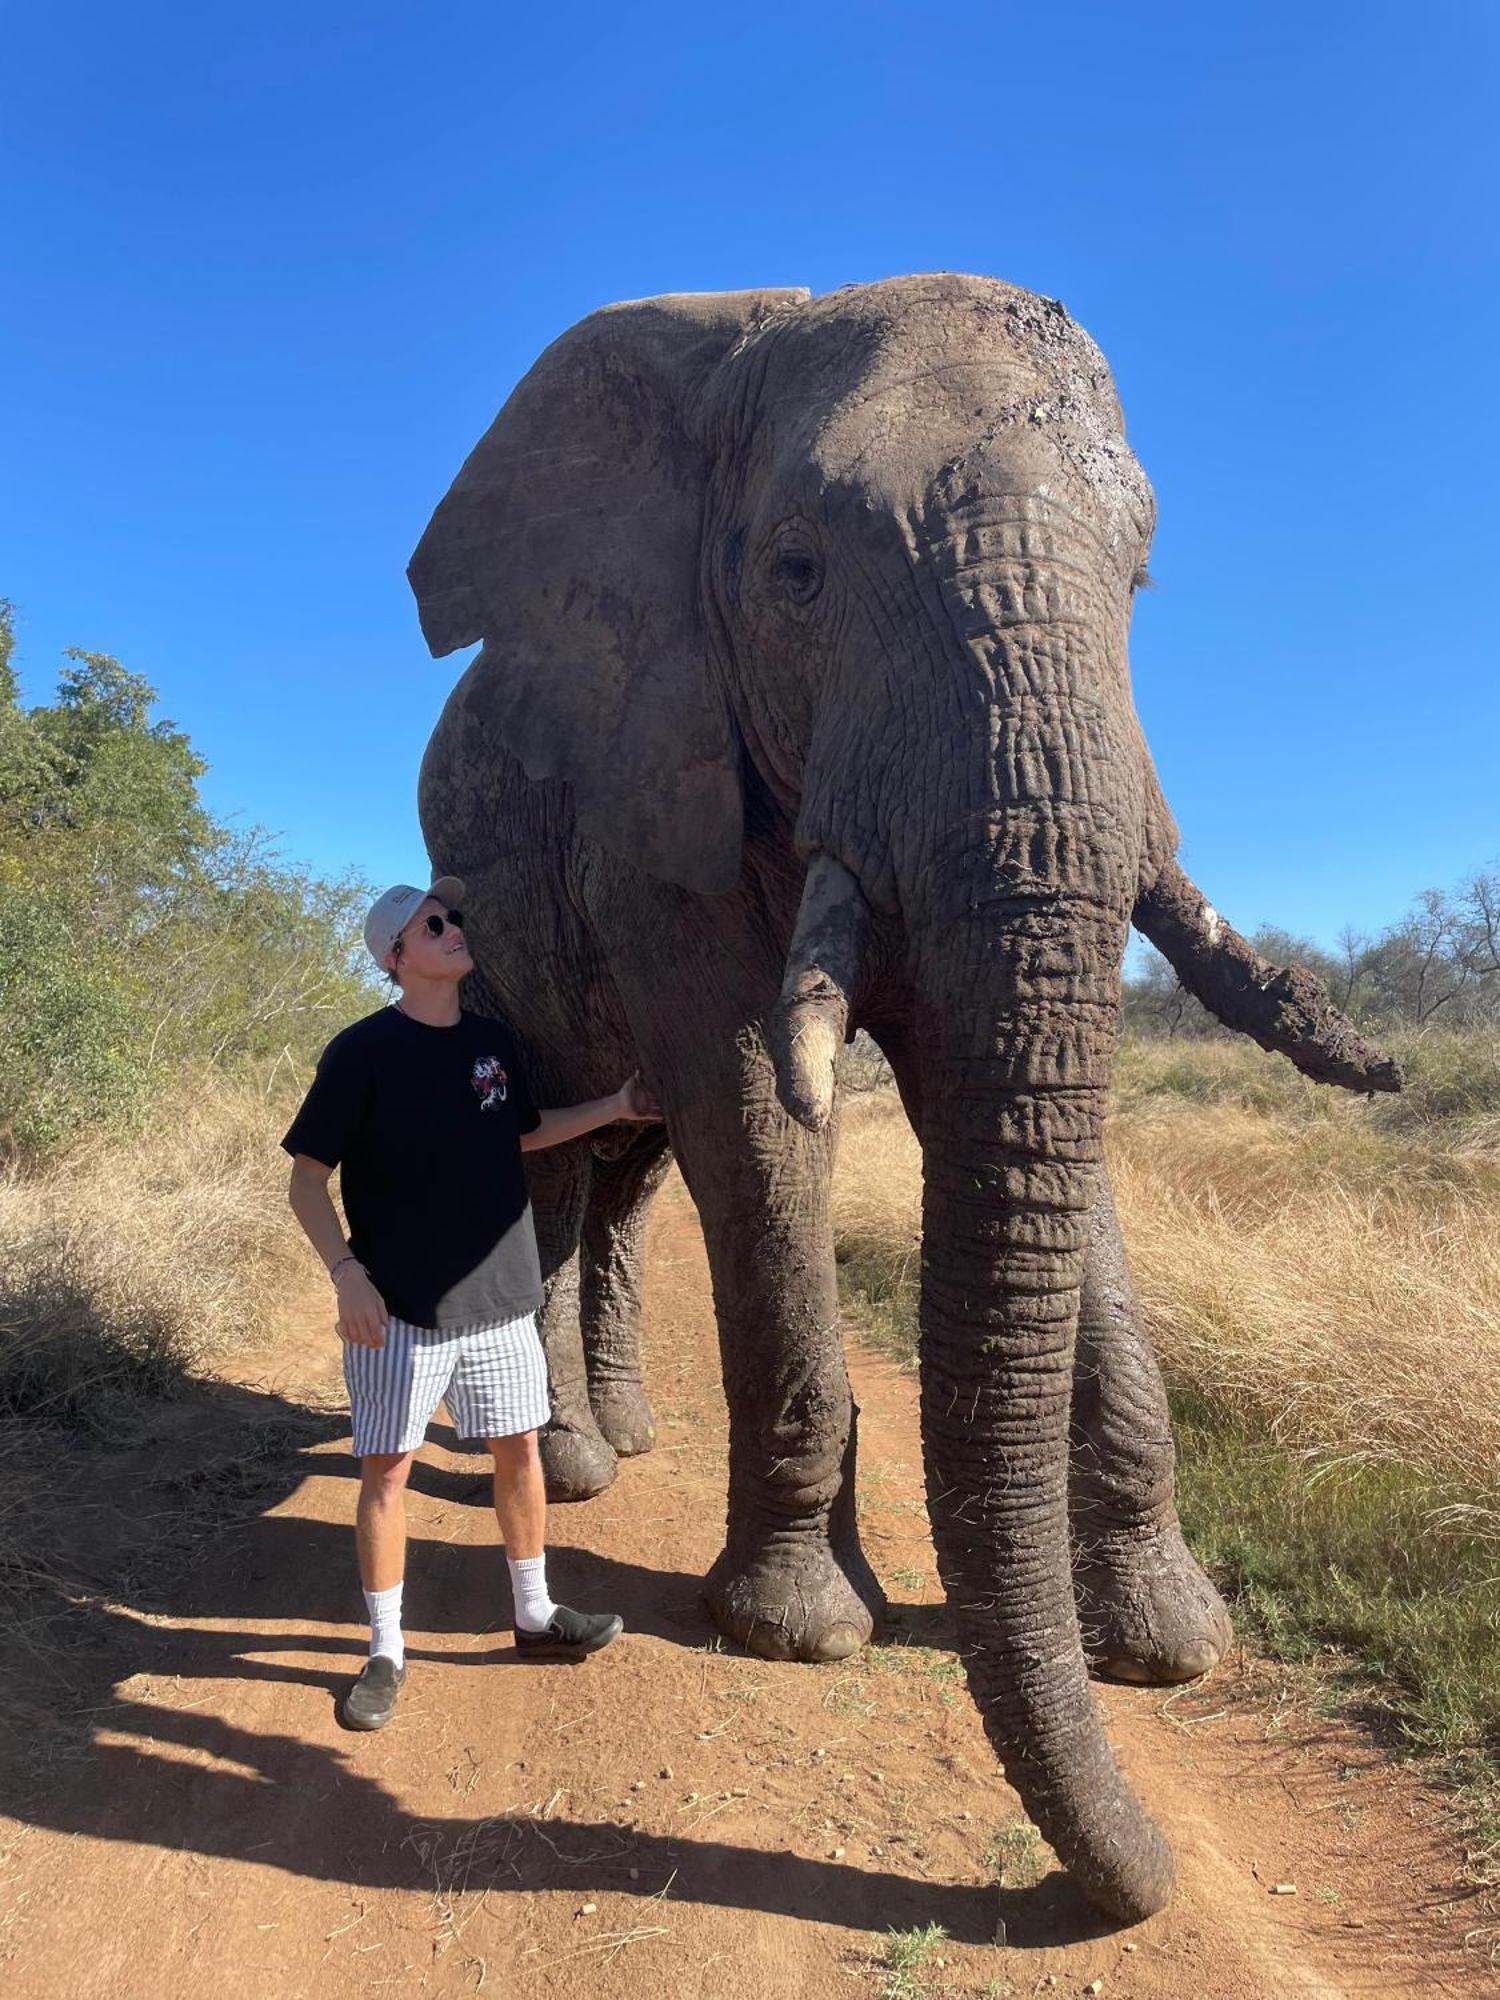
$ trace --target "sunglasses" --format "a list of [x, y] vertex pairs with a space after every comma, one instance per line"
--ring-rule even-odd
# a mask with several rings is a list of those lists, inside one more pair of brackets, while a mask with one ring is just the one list
[[[460, 911], [451, 909], [442, 914], [434, 912], [429, 914], [423, 919], [419, 928], [423, 929], [434, 938], [442, 936], [445, 927], [449, 926], [461, 932], [463, 928], [463, 917]], [[394, 944], [398, 952], [402, 940], [398, 937]]]

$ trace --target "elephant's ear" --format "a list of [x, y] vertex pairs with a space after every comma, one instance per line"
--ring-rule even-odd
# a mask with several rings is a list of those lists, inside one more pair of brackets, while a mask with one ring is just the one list
[[742, 805], [736, 734], [710, 673], [700, 610], [700, 549], [708, 451], [700, 427], [703, 383], [739, 339], [771, 314], [807, 299], [805, 290], [672, 296], [611, 306], [585, 319], [545, 350], [465, 463], [427, 528], [408, 568], [426, 640], [436, 656], [483, 639], [464, 694], [535, 778], [561, 777], [571, 784], [582, 828], [651, 873], [708, 894], [727, 891], [739, 877]]

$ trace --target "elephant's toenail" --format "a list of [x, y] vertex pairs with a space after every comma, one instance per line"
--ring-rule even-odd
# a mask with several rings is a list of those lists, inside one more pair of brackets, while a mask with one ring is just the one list
[[865, 1634], [851, 1624], [839, 1623], [830, 1627], [818, 1640], [812, 1652], [812, 1658], [819, 1662], [829, 1662], [841, 1660], [856, 1652], [864, 1642]]

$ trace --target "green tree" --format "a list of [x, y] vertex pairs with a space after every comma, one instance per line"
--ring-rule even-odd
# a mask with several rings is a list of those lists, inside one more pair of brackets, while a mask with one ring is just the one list
[[0, 603], [0, 1019], [8, 1060], [0, 1080], [0, 1147], [29, 1157], [51, 1150], [91, 1123], [128, 1121], [194, 1067], [304, 1076], [327, 1036], [373, 1003], [373, 987], [358, 951], [358, 920], [369, 887], [353, 875], [332, 882], [284, 863], [263, 828], [239, 834], [214, 820], [197, 793], [205, 763], [173, 721], [153, 718], [155, 688], [108, 654], [68, 648], [53, 702], [23, 709], [14, 661], [14, 621], [10, 606]]

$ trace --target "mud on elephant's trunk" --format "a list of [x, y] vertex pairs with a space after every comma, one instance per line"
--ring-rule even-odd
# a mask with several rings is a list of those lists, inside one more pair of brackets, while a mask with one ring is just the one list
[[965, 919], [935, 922], [915, 950], [926, 990], [919, 1003], [925, 1107], [923, 1259], [921, 1306], [922, 1422], [931, 1527], [970, 1682], [988, 1734], [1027, 1810], [1095, 1905], [1130, 1922], [1158, 1910], [1169, 1897], [1174, 1868], [1162, 1835], [1126, 1786], [1104, 1737], [1086, 1675], [1070, 1568], [1068, 1496], [1069, 1411], [1077, 1319], [1118, 994], [1118, 967], [1130, 894], [1077, 892], [1006, 898]]

